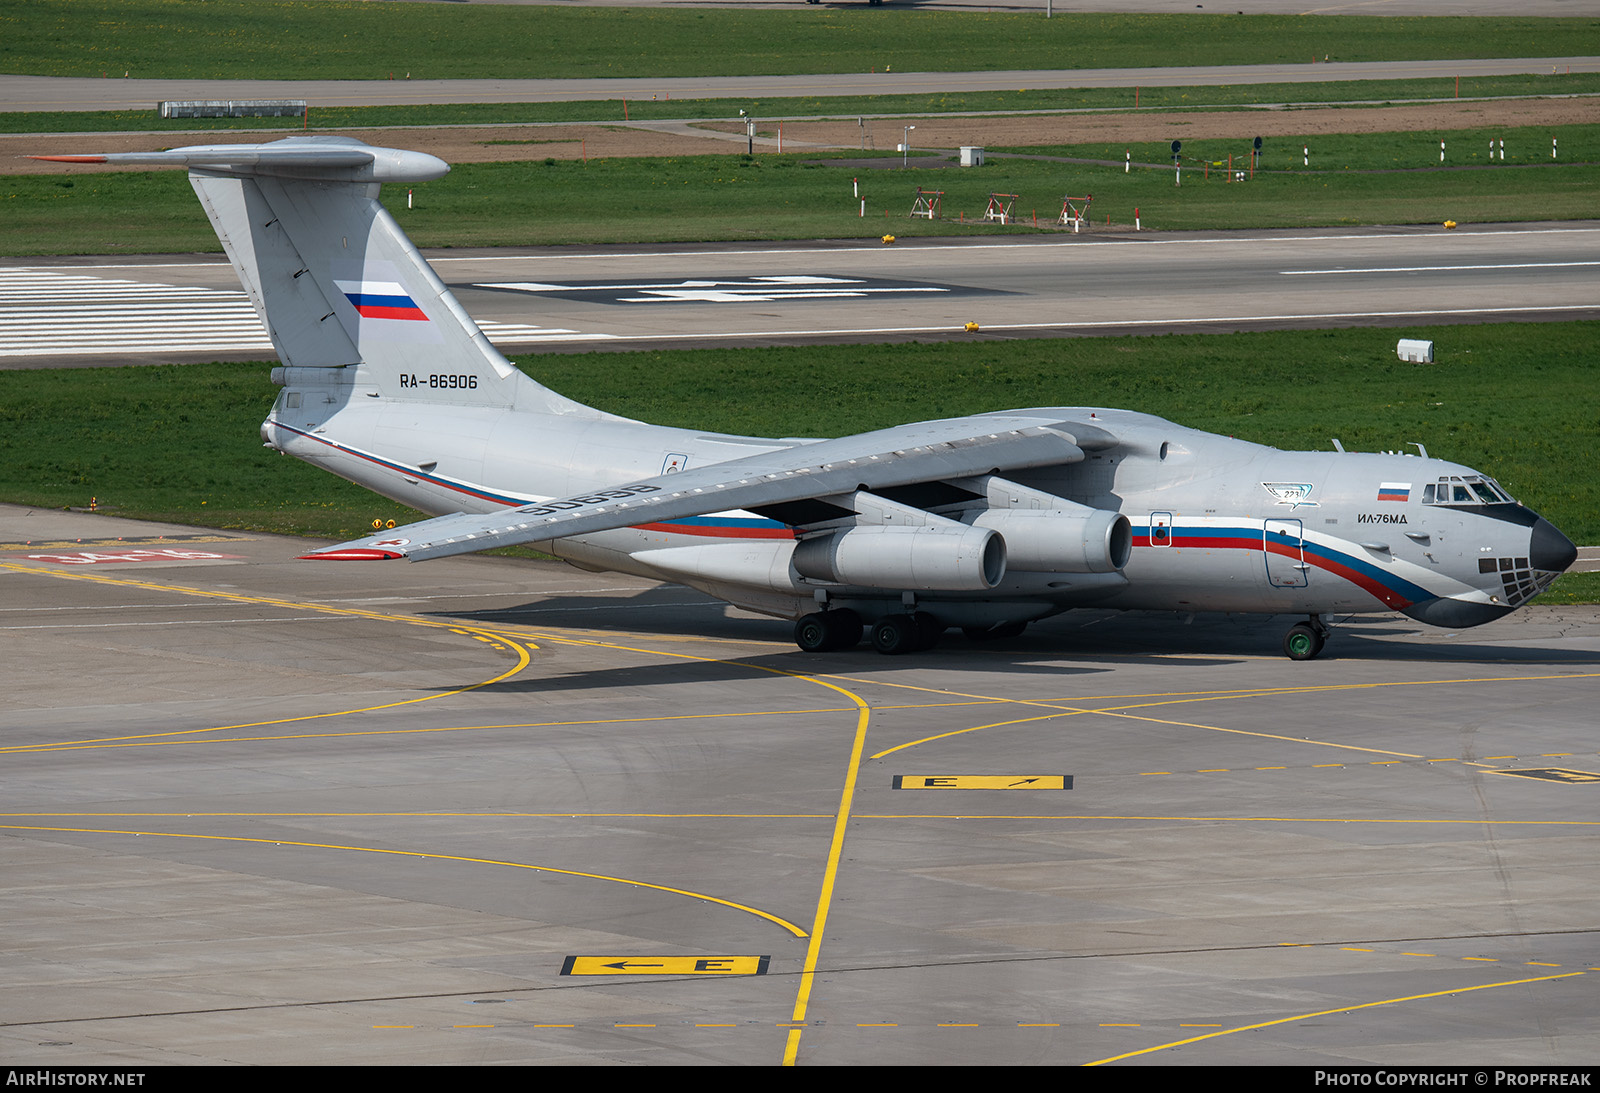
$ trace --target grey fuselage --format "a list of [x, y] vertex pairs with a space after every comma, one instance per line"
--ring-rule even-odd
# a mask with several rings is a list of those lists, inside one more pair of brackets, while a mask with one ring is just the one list
[[[1573, 546], [1543, 518], [1491, 490], [1439, 504], [1438, 483], [1484, 483], [1477, 471], [1446, 461], [1397, 453], [1289, 452], [1183, 427], [1153, 416], [1116, 409], [1041, 408], [972, 416], [973, 424], [1044, 425], [1068, 420], [1102, 428], [1116, 439], [1076, 462], [1007, 473], [1009, 479], [1085, 507], [1122, 513], [1132, 526], [1132, 553], [1120, 571], [1063, 573], [1008, 567], [995, 588], [920, 592], [912, 605], [950, 625], [984, 625], [1037, 618], [1082, 605], [1135, 609], [1332, 615], [1400, 611], [1436, 625], [1460, 627], [1486, 622], [1522, 604], [1571, 562]], [[435, 514], [490, 511], [806, 444], [659, 427], [593, 413], [555, 414], [397, 399], [358, 381], [335, 389], [287, 387], [262, 430], [268, 444], [410, 506]], [[869, 619], [906, 609], [909, 597], [901, 589], [825, 582], [801, 575], [792, 564], [797, 538], [852, 522], [848, 519], [798, 528], [768, 514], [742, 511], [622, 528], [537, 545], [578, 565], [685, 583], [748, 609], [792, 619], [824, 604], [850, 607]], [[986, 502], [970, 495], [929, 509], [969, 523]]]

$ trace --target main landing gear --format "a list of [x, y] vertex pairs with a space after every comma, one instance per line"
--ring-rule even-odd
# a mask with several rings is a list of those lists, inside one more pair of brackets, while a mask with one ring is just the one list
[[880, 654], [897, 655], [930, 649], [937, 645], [945, 627], [926, 612], [913, 612], [908, 614], [889, 615], [879, 620], [872, 628], [870, 635], [870, 643]]
[[[946, 628], [931, 615], [923, 611], [885, 616], [872, 626], [869, 637], [870, 643], [881, 654], [897, 655], [930, 649], [937, 644]], [[864, 625], [859, 615], [847, 608], [807, 614], [798, 620], [794, 628], [794, 641], [803, 652], [838, 651], [856, 646], [863, 637]]]
[[1299, 661], [1309, 660], [1318, 656], [1324, 647], [1329, 630], [1318, 615], [1312, 615], [1307, 622], [1296, 624], [1289, 629], [1283, 640], [1283, 651], [1289, 659]]
[[849, 610], [827, 610], [806, 615], [797, 620], [794, 629], [794, 640], [802, 652], [819, 652], [840, 650], [852, 647], [859, 643], [863, 634], [863, 624], [859, 615]]
[[[880, 618], [868, 631], [859, 615], [850, 609], [830, 609], [805, 615], [795, 623], [793, 634], [796, 645], [804, 652], [836, 651], [851, 648], [858, 644], [865, 633], [872, 647], [883, 655], [899, 655], [932, 649], [938, 644], [946, 629], [945, 625], [930, 613], [913, 610]], [[1027, 622], [1006, 622], [988, 626], [969, 626], [961, 628], [967, 638], [976, 643], [1013, 638], [1023, 634]]]

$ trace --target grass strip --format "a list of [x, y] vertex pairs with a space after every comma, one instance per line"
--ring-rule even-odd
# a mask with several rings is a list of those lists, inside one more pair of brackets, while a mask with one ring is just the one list
[[[1600, 94], [1600, 73], [1480, 77], [1461, 80], [1435, 79], [1133, 88], [1117, 87], [865, 96], [817, 96], [790, 98], [635, 99], [627, 102], [626, 117], [634, 121], [737, 118], [740, 112], [763, 119], [831, 117], [959, 115], [992, 112], [1038, 112], [1096, 110], [1240, 109], [1265, 105], [1303, 107], [1331, 104], [1401, 105], [1421, 101]], [[489, 125], [620, 121], [625, 115], [622, 99], [593, 99], [550, 103], [480, 103], [355, 107], [311, 105], [305, 118], [160, 118], [155, 110], [0, 112], [0, 133], [279, 131], [318, 131], [406, 126]]]
[[[1600, 125], [1574, 125], [1493, 127], [1271, 137], [1264, 140], [1259, 169], [1272, 173], [1325, 175], [1329, 173], [1437, 172], [1466, 167], [1570, 165], [1600, 161]], [[1058, 145], [990, 146], [988, 152], [1122, 162], [1128, 153], [1135, 163], [1171, 164], [1170, 141]], [[1187, 186], [1196, 170], [1204, 174], [1205, 168], [1225, 165], [1227, 156], [1246, 166], [1251, 145], [1249, 116], [1240, 117], [1237, 138], [1183, 139], [1181, 153]]]
[[[1455, 158], [1438, 170], [1436, 134], [1376, 134], [1274, 139], [1264, 150], [1267, 170], [1241, 186], [1204, 164], [1246, 163], [1251, 131], [1242, 123], [1237, 141], [1188, 142], [1181, 188], [1169, 166], [1123, 170], [1124, 146], [1066, 146], [1043, 151], [1097, 163], [993, 156], [982, 169], [899, 169], [890, 157], [882, 170], [794, 155], [775, 154], [570, 160], [571, 142], [528, 151], [553, 153], [541, 161], [457, 165], [445, 179], [416, 188], [412, 210], [391, 193], [392, 210], [415, 241], [426, 247], [870, 237], [1030, 231], [1034, 211], [1045, 225], [1055, 221], [1063, 194], [1093, 194], [1092, 225], [1131, 226], [1136, 208], [1146, 230], [1251, 228], [1591, 218], [1600, 181], [1600, 126], [1461, 131], [1447, 136]], [[0, 176], [0, 255], [216, 252], [220, 246], [180, 171]], [[1023, 195], [1016, 207], [1029, 223], [1008, 228], [961, 222], [981, 215], [991, 191]], [[943, 223], [907, 218], [918, 187], [945, 191]], [[1165, 144], [1133, 147], [1136, 162], [1171, 160]], [[1489, 138], [1505, 140], [1508, 160], [1487, 163]], [[1316, 150], [1311, 171], [1301, 168], [1299, 150], [1308, 143]], [[1548, 161], [1551, 135], [1559, 136], [1559, 161]], [[851, 180], [868, 202], [864, 219]]]
[[1128, 67], [1167, 63], [1260, 64], [1527, 56], [1600, 54], [1600, 18], [1240, 15], [1002, 14], [929, 12], [865, 5], [797, 11], [642, 8], [568, 8], [549, 5], [466, 5], [238, 0], [0, 0], [0, 71], [51, 76], [132, 76], [140, 78], [417, 79], [772, 75], [880, 71], [948, 71]]
[[[1133, 408], [1206, 430], [1286, 448], [1327, 450], [1335, 436], [1351, 451], [1394, 450], [1418, 440], [1434, 455], [1482, 469], [1581, 543], [1600, 542], [1600, 467], [1575, 455], [1600, 447], [1600, 424], [1589, 401], [1572, 395], [1588, 388], [1600, 323], [1551, 323], [1073, 339], [549, 355], [520, 358], [523, 367], [541, 381], [583, 402], [659, 424], [760, 435], [840, 435], [923, 419], [1027, 406], [1067, 404]], [[257, 428], [276, 395], [263, 364], [0, 371], [0, 500], [45, 507], [86, 506], [92, 496], [111, 513], [177, 522], [343, 538], [359, 535], [373, 519], [407, 522], [415, 514], [324, 473], [260, 447]], [[1436, 364], [1398, 362], [1394, 342], [1401, 336], [1435, 340]]]

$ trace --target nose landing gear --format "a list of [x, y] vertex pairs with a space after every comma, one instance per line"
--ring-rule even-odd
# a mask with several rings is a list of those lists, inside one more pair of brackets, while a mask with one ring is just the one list
[[1296, 624], [1289, 629], [1283, 640], [1283, 651], [1289, 659], [1298, 661], [1309, 660], [1318, 656], [1322, 651], [1330, 630], [1322, 621], [1319, 615], [1312, 615], [1307, 622]]

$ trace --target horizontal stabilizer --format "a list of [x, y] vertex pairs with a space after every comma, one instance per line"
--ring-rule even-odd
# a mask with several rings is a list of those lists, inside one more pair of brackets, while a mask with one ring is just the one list
[[194, 146], [156, 152], [135, 152], [71, 155], [35, 156], [29, 158], [57, 162], [139, 166], [183, 166], [195, 170], [238, 176], [267, 176], [361, 182], [425, 182], [446, 176], [450, 165], [432, 155], [414, 151], [374, 147], [350, 138], [331, 136], [291, 137], [268, 144], [245, 144]]

